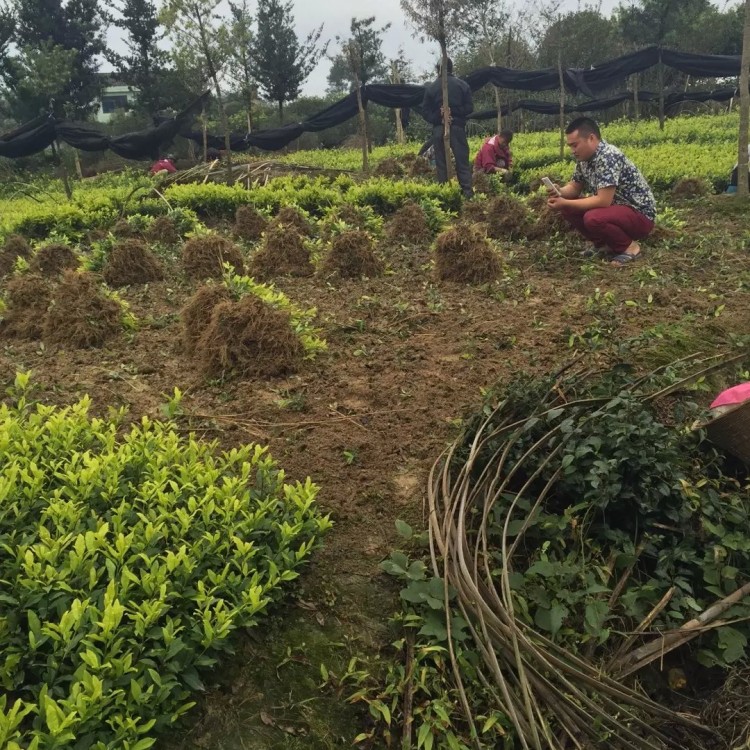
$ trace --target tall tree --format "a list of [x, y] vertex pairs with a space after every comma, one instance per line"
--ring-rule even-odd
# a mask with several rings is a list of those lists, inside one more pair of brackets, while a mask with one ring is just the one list
[[249, 8], [248, 0], [242, 0], [235, 2], [229, 1], [230, 16], [229, 41], [229, 54], [231, 64], [228, 69], [230, 77], [237, 88], [245, 104], [247, 119], [247, 129], [250, 133], [253, 128], [253, 101], [257, 86], [253, 75], [252, 49], [255, 42], [255, 37], [252, 27], [253, 20]]
[[615, 23], [595, 9], [589, 8], [583, 10], [562, 14], [555, 19], [546, 28], [538, 44], [538, 62], [542, 67], [557, 66], [559, 57], [564, 68], [573, 67], [585, 68], [602, 62], [613, 57], [612, 51], [616, 46], [617, 36]]
[[75, 52], [70, 81], [56, 98], [64, 107], [69, 116], [84, 118], [93, 111], [101, 91], [101, 81], [98, 73], [100, 56], [107, 51], [105, 35], [109, 24], [109, 17], [100, 6], [98, 0], [69, 0], [65, 4], [60, 0], [15, 0], [15, 9], [18, 22], [16, 41], [19, 47], [43, 49], [45, 43]]
[[293, 0], [258, 0], [256, 45], [253, 50], [252, 60], [255, 66], [255, 74], [263, 96], [268, 100], [277, 103], [280, 121], [283, 122], [283, 103], [295, 100], [301, 92], [301, 87], [326, 51], [327, 43], [319, 46], [323, 25], [309, 33], [304, 41], [300, 41], [294, 29]]
[[162, 106], [162, 89], [161, 82], [167, 56], [158, 46], [158, 41], [163, 37], [155, 4], [150, 0], [123, 0], [120, 10], [121, 17], [115, 24], [126, 32], [125, 41], [129, 53], [119, 57], [118, 62], [125, 82], [137, 90], [137, 102], [149, 115], [154, 116]]
[[11, 57], [11, 46], [16, 37], [16, 33], [17, 21], [13, 7], [3, 3], [0, 7], [0, 76], [4, 78], [9, 72]]
[[444, 104], [444, 132], [443, 139], [449, 178], [452, 173], [452, 163], [450, 157], [450, 118], [447, 75], [448, 45], [459, 36], [463, 16], [472, 0], [401, 0], [401, 7], [418, 38], [435, 40], [440, 47], [441, 59], [442, 97]]
[[228, 30], [216, 10], [222, 0], [170, 0], [162, 12], [163, 21], [173, 39], [176, 47], [195, 51], [203, 65], [207, 79], [212, 83], [218, 104], [221, 123], [225, 141], [225, 153], [228, 183], [233, 183], [230, 130], [220, 77], [228, 56]]
[[[19, 48], [18, 53], [9, 63], [9, 72], [6, 78], [6, 87], [5, 97], [14, 118], [19, 121], [28, 121], [49, 110], [50, 104], [63, 105], [57, 99], [63, 91], [67, 90], [74, 74], [75, 52], [49, 42], [43, 42], [38, 46], [26, 46]], [[63, 111], [56, 106], [58, 112]]]
[[710, 0], [631, 0], [629, 5], [620, 5], [616, 11], [615, 17], [624, 38], [639, 45], [654, 44], [679, 48], [684, 50], [689, 48], [685, 40], [700, 37], [700, 30], [707, 16], [713, 11]]
[[[460, 29], [461, 36], [468, 42], [468, 51], [484, 65], [497, 66], [502, 58], [502, 47], [509, 28], [510, 13], [505, 4], [496, 0], [474, 0], [465, 8]], [[498, 87], [493, 86], [497, 116], [497, 127], [498, 133], [502, 128], [501, 101]]]
[[382, 50], [383, 35], [392, 26], [389, 22], [379, 29], [374, 27], [376, 18], [372, 17], [357, 19], [353, 17], [350, 24], [350, 33], [349, 37], [335, 36], [341, 50], [331, 58], [332, 66], [328, 76], [329, 91], [333, 93], [342, 92], [351, 86], [352, 77], [349, 51], [353, 50], [356, 57], [356, 66], [361, 84], [365, 85], [370, 82], [385, 79], [388, 71], [388, 66]]

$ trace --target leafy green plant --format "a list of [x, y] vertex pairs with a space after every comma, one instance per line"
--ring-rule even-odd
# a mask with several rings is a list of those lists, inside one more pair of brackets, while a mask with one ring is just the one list
[[170, 422], [142, 421], [124, 428], [122, 411], [105, 419], [90, 417], [88, 396], [66, 408], [32, 402], [28, 374], [18, 374], [11, 402], [0, 405], [1, 474], [0, 557], [0, 640], [2, 696], [0, 700], [0, 745], [8, 750], [89, 747], [146, 750], [192, 706], [191, 693], [204, 689], [201, 675], [230, 649], [233, 631], [256, 623], [314, 550], [331, 523], [315, 509], [316, 487], [310, 482], [289, 484], [263, 446], [251, 445], [220, 454], [215, 444], [179, 435]]

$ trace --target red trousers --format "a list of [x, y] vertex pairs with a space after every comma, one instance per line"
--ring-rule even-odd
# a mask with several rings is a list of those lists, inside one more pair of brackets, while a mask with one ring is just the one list
[[597, 248], [606, 247], [617, 254], [623, 253], [633, 241], [648, 236], [654, 226], [654, 222], [638, 211], [629, 206], [619, 205], [612, 205], [605, 208], [596, 208], [583, 212], [579, 212], [567, 209], [561, 212], [568, 223], [594, 244]]

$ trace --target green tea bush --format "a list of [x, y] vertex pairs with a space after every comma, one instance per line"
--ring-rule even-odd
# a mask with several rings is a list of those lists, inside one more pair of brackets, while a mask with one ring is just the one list
[[200, 674], [231, 648], [230, 639], [235, 629], [254, 625], [318, 545], [330, 522], [315, 509], [316, 487], [310, 482], [290, 484], [263, 446], [249, 445], [220, 454], [215, 444], [179, 435], [170, 422], [153, 422], [145, 417], [125, 430], [121, 413], [107, 418], [90, 417], [88, 396], [65, 408], [32, 403], [27, 396], [28, 375], [19, 374], [12, 403], [0, 405], [0, 549], [0, 682], [5, 693], [0, 699], [0, 746], [9, 750], [67, 748], [145, 750], [193, 705], [190, 693], [203, 688]]

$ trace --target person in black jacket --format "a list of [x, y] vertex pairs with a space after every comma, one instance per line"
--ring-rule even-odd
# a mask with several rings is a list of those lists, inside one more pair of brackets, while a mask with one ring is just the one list
[[[457, 175], [464, 197], [469, 198], [473, 196], [472, 183], [472, 169], [470, 163], [469, 148], [465, 128], [466, 118], [473, 110], [472, 92], [467, 82], [453, 76], [453, 64], [449, 57], [447, 62], [448, 82], [448, 96], [450, 112], [450, 147], [455, 158]], [[433, 141], [438, 182], [447, 182], [447, 163], [443, 140], [443, 120], [442, 116], [443, 100], [441, 78], [439, 74], [437, 79], [426, 86], [422, 107], [424, 117], [433, 127]]]

